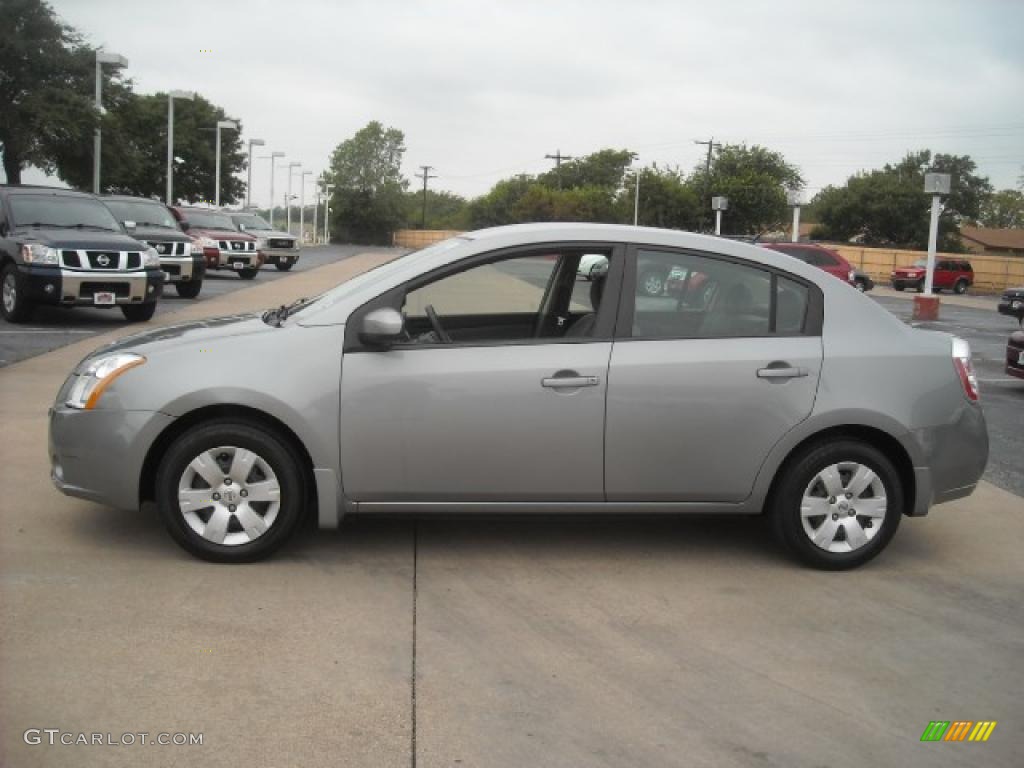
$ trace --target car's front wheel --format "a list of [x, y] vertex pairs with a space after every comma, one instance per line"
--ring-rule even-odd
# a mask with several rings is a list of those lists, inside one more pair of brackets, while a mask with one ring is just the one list
[[259, 271], [259, 267], [250, 267], [248, 268], [240, 269], [238, 273], [241, 279], [250, 280], [254, 279], [257, 275]]
[[25, 295], [21, 278], [15, 265], [9, 263], [0, 274], [0, 281], [2, 281], [2, 302], [0, 309], [4, 318], [11, 323], [19, 323], [29, 320], [33, 312], [34, 307]]
[[175, 283], [175, 287], [176, 291], [180, 297], [190, 299], [195, 298], [200, 294], [202, 286], [202, 280], [193, 280], [186, 282], [179, 282]]
[[130, 322], [144, 322], [149, 320], [154, 316], [156, 309], [156, 302], [152, 301], [144, 304], [125, 304], [120, 307], [125, 319]]
[[276, 268], [280, 271], [287, 271], [291, 269], [295, 262], [289, 258], [283, 258], [278, 260], [275, 264]]
[[770, 509], [776, 534], [782, 543], [803, 562], [822, 570], [841, 570], [859, 566], [876, 556], [888, 544], [898, 527], [903, 512], [904, 494], [899, 476], [891, 462], [881, 451], [863, 441], [844, 439], [835, 442], [821, 443], [802, 452], [789, 463], [773, 495]]
[[264, 558], [278, 549], [292, 533], [304, 510], [305, 485], [299, 461], [290, 447], [275, 434], [257, 426], [240, 421], [217, 421], [195, 427], [177, 438], [161, 461], [156, 480], [156, 500], [163, 522], [175, 540], [192, 555], [215, 562], [248, 562]]

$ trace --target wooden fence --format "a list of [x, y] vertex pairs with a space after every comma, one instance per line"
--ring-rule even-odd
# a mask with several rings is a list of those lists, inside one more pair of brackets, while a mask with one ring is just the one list
[[[975, 278], [974, 289], [978, 292], [1000, 292], [1008, 287], [1024, 285], [1024, 257], [939, 253], [936, 258], [967, 259], [972, 264]], [[898, 267], [909, 266], [918, 260], [927, 258], [926, 252], [909, 250], [874, 248], [867, 248], [859, 246], [829, 244], [853, 265], [867, 273], [880, 284], [887, 284], [892, 270]], [[459, 235], [460, 231], [440, 230], [399, 230], [393, 233], [394, 246], [418, 249], [447, 238]]]

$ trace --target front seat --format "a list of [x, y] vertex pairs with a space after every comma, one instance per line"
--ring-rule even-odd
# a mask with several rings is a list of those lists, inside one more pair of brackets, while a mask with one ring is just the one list
[[564, 335], [565, 338], [582, 338], [590, 335], [596, 322], [597, 314], [605, 285], [607, 274], [593, 277], [590, 288], [590, 300], [592, 307], [592, 311], [578, 318], [569, 328]]

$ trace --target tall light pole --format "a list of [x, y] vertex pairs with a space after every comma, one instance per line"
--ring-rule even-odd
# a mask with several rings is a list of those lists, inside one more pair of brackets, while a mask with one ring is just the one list
[[300, 175], [300, 228], [299, 239], [300, 243], [304, 243], [304, 193], [306, 181], [306, 177], [312, 175], [313, 171], [302, 171]]
[[728, 209], [728, 199], [723, 196], [716, 196], [711, 199], [712, 207], [716, 214], [715, 231], [715, 235], [721, 235], [721, 223], [723, 210], [724, 211]]
[[320, 200], [320, 186], [322, 183], [322, 178], [315, 181], [314, 198], [313, 231], [312, 245], [316, 245], [318, 242], [319, 235], [318, 224], [318, 215]]
[[215, 207], [220, 208], [220, 192], [221, 186], [220, 182], [221, 174], [221, 132], [223, 129], [234, 130], [238, 129], [237, 123], [229, 120], [222, 120], [217, 122], [216, 127], [215, 175]]
[[168, 92], [168, 96], [167, 167], [166, 196], [166, 205], [173, 205], [173, 168], [174, 162], [173, 145], [174, 99], [194, 100], [196, 95], [194, 91], [173, 90]]
[[290, 162], [288, 165], [288, 190], [286, 199], [287, 201], [287, 213], [286, 217], [288, 234], [291, 234], [291, 215], [292, 201], [294, 198], [292, 194], [292, 183], [293, 169], [297, 167], [301, 169], [301, 162]]
[[264, 156], [260, 159], [270, 159], [271, 172], [270, 185], [270, 206], [268, 211], [269, 221], [272, 230], [274, 223], [273, 215], [275, 206], [274, 191], [274, 183], [276, 168], [276, 159], [285, 156], [285, 152], [271, 152], [269, 156]]
[[794, 189], [787, 192], [787, 202], [793, 209], [793, 217], [791, 239], [793, 243], [799, 242], [799, 232], [800, 212], [802, 201], [802, 195], [799, 189]]
[[329, 233], [329, 213], [330, 193], [335, 185], [330, 183], [324, 184], [325, 207], [324, 226], [324, 244], [330, 244]]
[[266, 142], [261, 139], [250, 139], [248, 143], [248, 174], [246, 192], [246, 209], [250, 208], [251, 202], [252, 172], [252, 159], [253, 161], [252, 150], [253, 146], [263, 146]]
[[[102, 65], [106, 64], [117, 67], [124, 67], [128, 65], [128, 61], [125, 57], [118, 54], [97, 50], [95, 56], [95, 104], [98, 120], [105, 114], [101, 101], [102, 79]], [[94, 134], [93, 194], [100, 194], [101, 149], [101, 130], [98, 124]]]

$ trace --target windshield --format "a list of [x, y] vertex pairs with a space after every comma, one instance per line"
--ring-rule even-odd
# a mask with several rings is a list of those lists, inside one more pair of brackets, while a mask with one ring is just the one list
[[212, 211], [193, 210], [189, 209], [183, 211], [184, 219], [193, 227], [215, 229], [235, 230], [235, 227], [231, 220], [227, 215]]
[[240, 229], [243, 225], [246, 229], [263, 230], [268, 230], [272, 229], [270, 225], [258, 215], [252, 214], [232, 214], [231, 218]]
[[96, 199], [67, 195], [31, 194], [14, 194], [9, 197], [12, 215], [12, 222], [14, 227], [39, 226], [72, 227], [88, 227], [113, 231], [120, 231], [120, 227], [109, 210]]
[[110, 209], [120, 222], [133, 221], [139, 226], [154, 226], [177, 229], [176, 221], [166, 207], [159, 203], [150, 201], [103, 200], [104, 204]]

